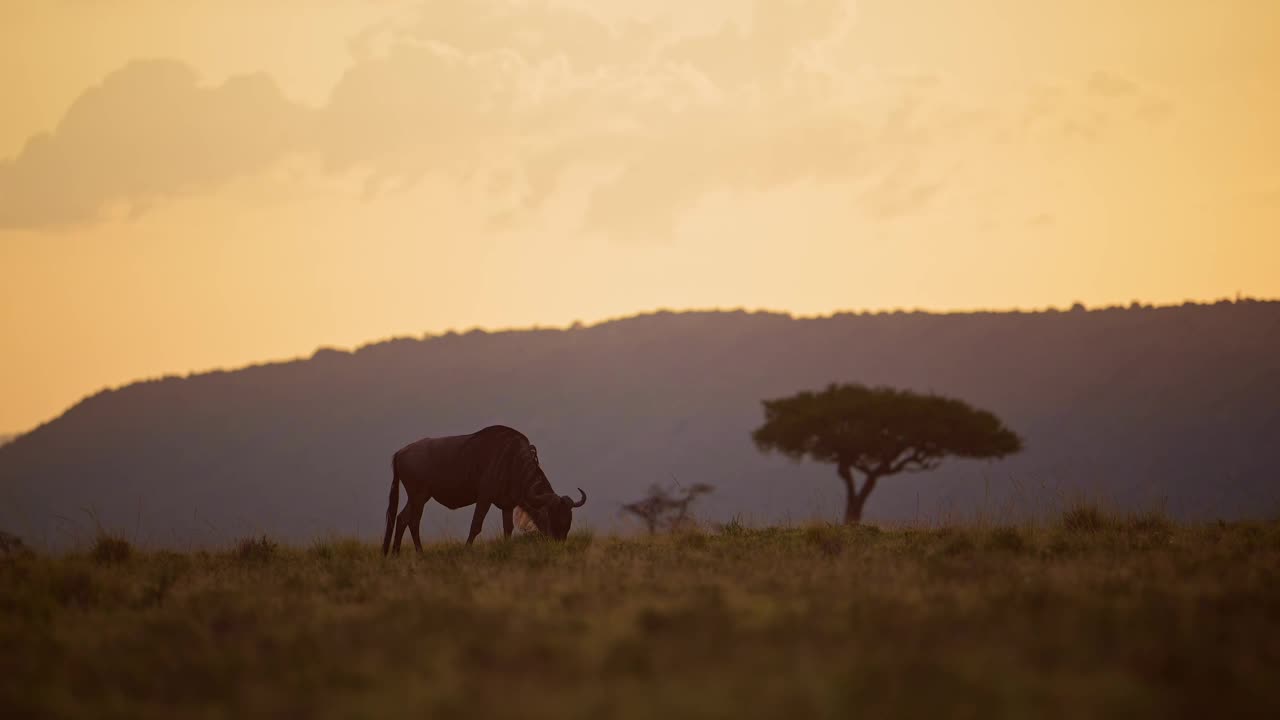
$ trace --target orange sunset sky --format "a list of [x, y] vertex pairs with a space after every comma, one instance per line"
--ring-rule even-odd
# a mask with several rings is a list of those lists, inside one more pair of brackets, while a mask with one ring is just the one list
[[0, 0], [0, 431], [23, 431], [55, 416], [86, 394], [135, 379], [309, 354], [315, 348], [458, 328], [570, 324], [661, 308], [747, 307], [816, 314], [844, 309], [1037, 307], [1280, 295], [1280, 7], [1270, 0], [880, 0], [740, 1], [592, 0], [409, 2], [386, 0]]

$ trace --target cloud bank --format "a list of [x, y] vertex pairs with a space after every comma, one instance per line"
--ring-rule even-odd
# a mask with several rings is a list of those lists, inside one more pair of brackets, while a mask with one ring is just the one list
[[262, 74], [231, 78], [219, 86], [202, 85], [193, 69], [172, 60], [137, 61], [107, 76], [101, 84], [84, 92], [70, 107], [53, 132], [32, 137], [16, 158], [0, 163], [0, 228], [35, 228], [91, 221], [118, 203], [137, 213], [152, 203], [180, 193], [206, 190], [236, 177], [264, 169], [287, 152], [304, 147], [310, 112], [285, 100], [271, 78]]
[[370, 193], [412, 185], [427, 175], [446, 175], [481, 196], [497, 216], [531, 219], [580, 170], [591, 176], [584, 226], [623, 237], [658, 238], [669, 234], [681, 215], [711, 192], [766, 189], [802, 182], [833, 183], [848, 188], [850, 203], [872, 218], [890, 220], [925, 208], [981, 157], [977, 147], [1011, 133], [1026, 139], [1050, 126], [1070, 138], [1095, 141], [1117, 122], [1159, 122], [1172, 108], [1127, 78], [1099, 70], [1073, 87], [1028, 92], [1026, 105], [1003, 114], [956, 97], [942, 78], [853, 68], [842, 60], [856, 22], [851, 3], [829, 0], [782, 3], [757, 0], [744, 20], [733, 19], [710, 31], [692, 34], [663, 22], [607, 21], [584, 9], [491, 0], [473, 3], [430, 3], [413, 19], [372, 28], [352, 40], [353, 61], [323, 105], [312, 109], [288, 100], [266, 74], [233, 77], [220, 84], [203, 83], [194, 69], [172, 60], [134, 61], [77, 98], [53, 132], [32, 137], [16, 157], [0, 162], [0, 228], [42, 228], [92, 222], [113, 211], [143, 212], [152, 204], [183, 193], [207, 191], [239, 176], [259, 172], [293, 154], [315, 154], [328, 172], [359, 175]]

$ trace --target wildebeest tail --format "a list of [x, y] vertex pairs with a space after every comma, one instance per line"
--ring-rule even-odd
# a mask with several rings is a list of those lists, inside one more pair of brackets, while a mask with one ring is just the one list
[[388, 553], [390, 546], [397, 510], [399, 505], [399, 490], [400, 482], [398, 476], [397, 464], [398, 453], [392, 458], [393, 479], [390, 490], [388, 508], [386, 512], [386, 527], [382, 547], [382, 551], [385, 556]]

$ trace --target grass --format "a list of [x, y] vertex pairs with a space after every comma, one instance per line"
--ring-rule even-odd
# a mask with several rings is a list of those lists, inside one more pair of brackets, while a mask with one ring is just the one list
[[429, 545], [425, 553], [384, 560], [374, 546], [332, 537], [299, 549], [256, 537], [219, 552], [176, 553], [105, 549], [101, 540], [84, 554], [0, 553], [0, 717], [396, 717], [647, 718], [656, 716], [777, 717], [1175, 717], [1263, 715], [1280, 713], [1280, 523], [1179, 526], [1158, 515], [1123, 517], [1073, 507], [1054, 525], [885, 529], [820, 525], [792, 528], [751, 528], [735, 521], [719, 529], [631, 539], [574, 534], [563, 544], [530, 537], [483, 543]]

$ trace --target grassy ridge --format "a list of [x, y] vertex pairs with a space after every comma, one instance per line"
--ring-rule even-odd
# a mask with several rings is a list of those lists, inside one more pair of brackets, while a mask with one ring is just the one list
[[0, 715], [152, 717], [626, 717], [848, 717], [940, 713], [948, 717], [1165, 717], [1280, 712], [1280, 523], [1176, 526], [1157, 516], [1114, 520], [1085, 507], [1053, 526], [879, 530], [869, 527], [729, 528], [642, 539], [595, 538], [579, 533], [562, 545], [528, 537], [476, 545], [431, 545], [423, 555], [384, 560], [373, 546], [342, 540], [291, 549], [260, 537], [223, 552], [178, 554], [99, 544], [91, 552], [57, 557], [10, 551], [0, 562]]

